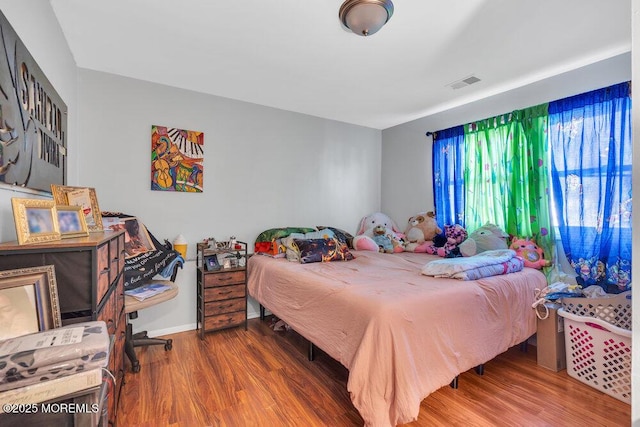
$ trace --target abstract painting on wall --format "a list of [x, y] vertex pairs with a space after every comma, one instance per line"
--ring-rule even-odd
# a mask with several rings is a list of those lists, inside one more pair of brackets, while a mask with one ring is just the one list
[[198, 192], [203, 192], [203, 183], [204, 133], [161, 126], [153, 125], [151, 135], [152, 147], [151, 160], [151, 189], [161, 191]]

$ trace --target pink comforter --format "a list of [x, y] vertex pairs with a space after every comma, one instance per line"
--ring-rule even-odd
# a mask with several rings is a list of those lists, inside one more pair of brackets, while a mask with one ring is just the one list
[[429, 277], [419, 274], [425, 262], [440, 258], [431, 255], [412, 253], [386, 254], [354, 250], [355, 260], [327, 263], [303, 264], [261, 256], [251, 256], [248, 266], [248, 287], [250, 295], [349, 370], [348, 387], [352, 401], [368, 426], [392, 426], [417, 419], [421, 401], [432, 392], [450, 383], [458, 374], [490, 360], [510, 347], [524, 341], [536, 331], [535, 313], [530, 306], [534, 300], [534, 289], [546, 287], [545, 277], [540, 271], [528, 268], [519, 272], [469, 281]]

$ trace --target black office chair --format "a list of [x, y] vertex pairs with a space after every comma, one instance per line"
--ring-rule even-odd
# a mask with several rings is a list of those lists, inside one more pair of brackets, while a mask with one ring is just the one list
[[[155, 249], [144, 252], [138, 255], [127, 257], [125, 261], [124, 273], [125, 277], [125, 290], [142, 286], [151, 282], [163, 284], [169, 286], [168, 290], [141, 301], [125, 293], [124, 310], [126, 314], [126, 325], [125, 352], [131, 363], [133, 372], [140, 372], [140, 364], [135, 353], [134, 347], [152, 345], [164, 345], [165, 350], [172, 350], [172, 339], [149, 338], [146, 330], [134, 334], [132, 325], [129, 321], [137, 318], [139, 310], [161, 303], [176, 297], [178, 293], [178, 286], [174, 283], [179, 269], [183, 266], [184, 260], [180, 254], [174, 250], [169, 242], [160, 243], [150, 231], [137, 220], [138, 231], [145, 230]], [[102, 217], [136, 218], [132, 216], [121, 213], [103, 212]], [[167, 280], [152, 280], [157, 274], [169, 279]], [[134, 241], [129, 234], [129, 242]], [[129, 228], [126, 233], [130, 233]]]
[[140, 364], [134, 349], [136, 347], [152, 345], [164, 345], [165, 352], [172, 349], [172, 339], [150, 338], [146, 330], [134, 334], [132, 325], [129, 320], [137, 319], [138, 315], [138, 311], [161, 303], [167, 301], [176, 297], [178, 293], [178, 286], [174, 283], [177, 273], [179, 265], [175, 264], [173, 273], [169, 280], [155, 280], [152, 282], [167, 285], [170, 289], [141, 301], [129, 295], [125, 295], [125, 300], [124, 304], [127, 317], [125, 351], [131, 363], [133, 372], [136, 373], [140, 371]]

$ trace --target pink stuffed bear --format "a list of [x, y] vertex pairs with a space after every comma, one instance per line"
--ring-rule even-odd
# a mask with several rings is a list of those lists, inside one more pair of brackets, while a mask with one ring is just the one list
[[385, 227], [386, 231], [385, 235], [390, 238], [393, 245], [393, 252], [395, 253], [404, 251], [403, 243], [404, 236], [400, 231], [397, 226], [391, 218], [381, 212], [377, 212], [364, 217], [361, 221], [357, 233], [353, 240], [353, 245], [354, 249], [359, 250], [379, 251], [379, 246], [374, 240], [374, 235], [373, 231], [376, 226], [381, 225]]
[[510, 247], [512, 249], [516, 251], [516, 255], [523, 258], [525, 267], [540, 269], [551, 265], [550, 261], [544, 259], [544, 253], [543, 249], [538, 247], [536, 243], [533, 239], [526, 238], [520, 239], [514, 238]]

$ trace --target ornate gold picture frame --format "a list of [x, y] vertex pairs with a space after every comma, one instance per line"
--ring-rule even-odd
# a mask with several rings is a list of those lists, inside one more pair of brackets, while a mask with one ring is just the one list
[[61, 239], [58, 222], [55, 204], [53, 200], [14, 198], [11, 199], [18, 244], [27, 244], [47, 242]]
[[64, 186], [52, 184], [51, 187], [53, 198], [56, 205], [71, 206], [76, 205], [82, 207], [87, 228], [89, 232], [103, 231], [102, 215], [98, 203], [95, 188], [83, 187]]
[[54, 265], [0, 271], [0, 340], [7, 339], [26, 334], [38, 332], [55, 328], [62, 326]]
[[77, 237], [85, 237], [89, 235], [84, 213], [81, 206], [68, 206], [58, 205], [56, 208], [60, 233], [62, 239]]

